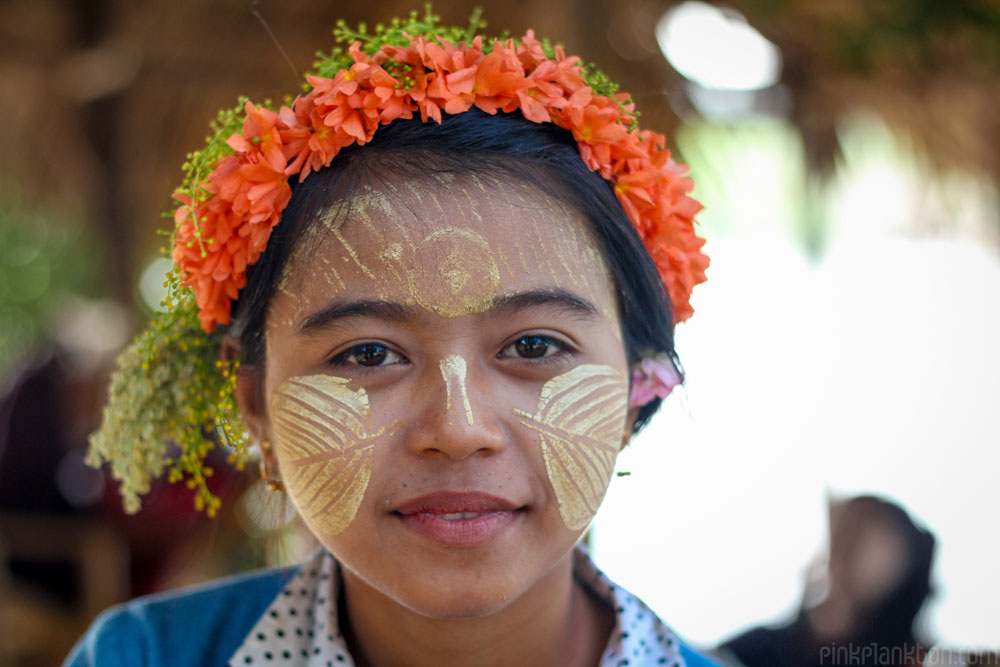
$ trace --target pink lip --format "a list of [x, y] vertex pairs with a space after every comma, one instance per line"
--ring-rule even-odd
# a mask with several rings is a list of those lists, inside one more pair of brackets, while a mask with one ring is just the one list
[[408, 500], [395, 507], [393, 511], [405, 515], [421, 513], [444, 514], [464, 512], [486, 513], [518, 510], [521, 506], [511, 501], [480, 492], [457, 492], [443, 491], [428, 494]]
[[[521, 517], [523, 507], [507, 500], [476, 492], [439, 492], [426, 495], [404, 502], [393, 513], [406, 527], [423, 536], [445, 546], [472, 546], [481, 544], [497, 537]], [[441, 515], [463, 513], [479, 513], [479, 517], [447, 519]]]

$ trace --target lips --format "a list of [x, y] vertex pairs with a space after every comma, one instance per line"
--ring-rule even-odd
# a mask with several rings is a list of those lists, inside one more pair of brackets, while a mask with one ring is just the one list
[[485, 543], [499, 536], [522, 518], [524, 507], [508, 500], [476, 492], [437, 492], [406, 501], [397, 507], [392, 513], [405, 527], [419, 535], [445, 546], [473, 546]]
[[426, 513], [440, 515], [460, 513], [475, 513], [480, 514], [518, 510], [520, 506], [508, 500], [477, 492], [437, 492], [406, 501], [393, 510], [400, 514], [407, 515]]

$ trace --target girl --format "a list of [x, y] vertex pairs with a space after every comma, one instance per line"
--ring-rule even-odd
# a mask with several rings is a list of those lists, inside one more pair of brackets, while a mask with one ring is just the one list
[[[601, 77], [532, 36], [487, 44], [471, 30], [443, 29], [430, 17], [396, 22], [372, 36], [341, 30], [356, 41], [319, 63], [308, 93], [277, 112], [246, 103], [244, 113], [220, 115], [219, 136], [187, 163], [188, 179], [179, 192], [169, 307], [122, 357], [101, 431], [93, 439], [92, 460], [110, 460], [129, 510], [163, 467], [198, 490], [198, 505], [215, 512], [202, 461], [212, 441], [223, 440], [240, 466], [246, 441], [234, 422], [237, 409], [272, 487], [285, 489], [323, 550], [301, 567], [241, 576], [193, 590], [142, 599], [106, 612], [76, 647], [68, 664], [536, 665], [705, 665], [648, 608], [599, 572], [578, 544], [607, 489], [617, 454], [679, 380], [672, 340], [673, 320], [690, 316], [688, 297], [708, 265], [693, 230], [691, 186], [655, 134], [638, 131], [631, 103]], [[165, 461], [166, 437], [180, 450]]]

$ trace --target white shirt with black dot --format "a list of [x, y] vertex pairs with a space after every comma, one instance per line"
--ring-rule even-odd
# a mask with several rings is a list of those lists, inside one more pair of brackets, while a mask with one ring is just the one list
[[[339, 629], [337, 609], [338, 562], [324, 549], [300, 567], [245, 638], [242, 644], [229, 660], [230, 667], [264, 666], [355, 667]], [[598, 667], [640, 667], [650, 666], [685, 667], [678, 641], [672, 631], [638, 598], [614, 583], [597, 568], [581, 544], [574, 551], [574, 576], [616, 611], [616, 623]]]

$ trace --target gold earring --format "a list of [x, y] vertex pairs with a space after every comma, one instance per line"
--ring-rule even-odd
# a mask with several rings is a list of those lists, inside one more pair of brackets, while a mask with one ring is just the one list
[[262, 456], [260, 464], [260, 473], [261, 477], [267, 486], [268, 490], [274, 492], [278, 491], [282, 492], [285, 491], [285, 486], [282, 480], [276, 475], [271, 472], [268, 461], [272, 452], [269, 442], [263, 441], [260, 446]]

